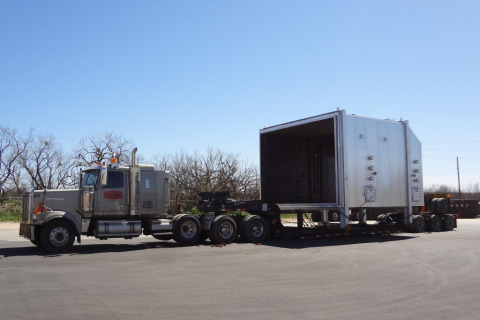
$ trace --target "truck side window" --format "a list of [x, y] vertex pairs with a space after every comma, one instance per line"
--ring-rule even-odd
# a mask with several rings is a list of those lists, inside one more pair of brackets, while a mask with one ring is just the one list
[[100, 171], [97, 170], [93, 171], [85, 172], [83, 178], [82, 182], [82, 186], [97, 186], [98, 176], [99, 176], [99, 172]]
[[124, 186], [123, 173], [124, 172], [118, 171], [110, 171], [108, 174], [107, 184], [106, 188], [120, 188]]

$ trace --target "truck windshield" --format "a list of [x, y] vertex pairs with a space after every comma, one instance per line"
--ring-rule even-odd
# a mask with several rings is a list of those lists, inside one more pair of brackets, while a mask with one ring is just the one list
[[99, 170], [91, 170], [93, 171], [89, 171], [83, 172], [82, 186], [97, 186], [97, 183], [99, 175]]

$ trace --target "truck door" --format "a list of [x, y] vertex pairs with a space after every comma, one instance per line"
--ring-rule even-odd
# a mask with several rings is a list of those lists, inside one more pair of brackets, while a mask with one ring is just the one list
[[97, 215], [108, 216], [121, 216], [126, 215], [127, 211], [126, 201], [125, 182], [124, 172], [112, 170], [108, 172], [107, 180], [107, 184], [98, 189], [98, 193], [96, 199], [98, 199], [97, 204]]

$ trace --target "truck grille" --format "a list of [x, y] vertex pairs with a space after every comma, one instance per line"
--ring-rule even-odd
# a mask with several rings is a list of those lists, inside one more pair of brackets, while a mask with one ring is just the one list
[[27, 221], [30, 213], [29, 210], [31, 200], [32, 202], [32, 198], [27, 192], [23, 197], [23, 202], [22, 219], [23, 221]]

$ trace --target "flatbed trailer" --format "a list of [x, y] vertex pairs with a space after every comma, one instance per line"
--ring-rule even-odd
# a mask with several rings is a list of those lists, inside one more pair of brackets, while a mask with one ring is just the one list
[[[241, 228], [240, 237], [244, 240], [250, 242], [260, 242], [270, 238], [289, 238], [333, 236], [367, 234], [386, 234], [402, 232], [425, 232], [450, 231], [457, 227], [456, 216], [448, 213], [443, 205], [448, 200], [443, 198], [436, 199], [437, 203], [442, 203], [442, 207], [424, 212], [413, 213], [412, 224], [404, 225], [403, 212], [395, 212], [384, 214], [380, 214], [374, 222], [367, 222], [365, 210], [355, 210], [346, 218], [350, 221], [346, 228], [342, 228], [340, 223], [339, 212], [335, 210], [304, 211], [300, 209], [296, 210], [281, 211], [279, 205], [272, 203], [264, 203], [260, 200], [246, 201], [240, 201], [228, 198], [228, 190], [220, 192], [205, 192], [200, 194], [201, 199], [196, 208], [204, 213], [199, 217], [200, 221], [210, 220], [214, 217], [229, 216]], [[249, 227], [241, 227], [247, 217], [256, 218], [256, 223]], [[294, 219], [281, 218], [283, 214], [294, 215]]]

